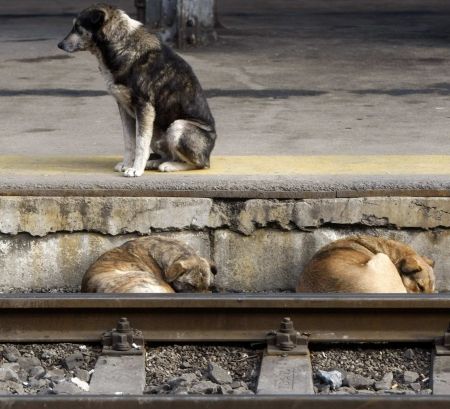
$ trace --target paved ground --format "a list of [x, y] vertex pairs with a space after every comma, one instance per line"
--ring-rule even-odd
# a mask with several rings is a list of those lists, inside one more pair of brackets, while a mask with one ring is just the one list
[[[301, 172], [289, 171], [287, 159], [282, 167], [292, 189], [304, 188], [306, 183], [341, 183], [346, 186], [361, 182], [363, 186], [405, 186], [446, 188], [449, 158], [445, 156], [418, 158], [412, 155], [450, 155], [448, 139], [450, 120], [450, 84], [447, 66], [450, 60], [450, 3], [443, 1], [383, 0], [306, 0], [298, 3], [288, 0], [225, 0], [220, 3], [225, 30], [221, 31], [219, 43], [204, 49], [192, 50], [183, 54], [197, 73], [206, 91], [217, 122], [219, 137], [214, 153], [219, 156], [272, 155], [299, 155], [298, 164], [307, 163]], [[74, 13], [92, 1], [31, 1], [11, 2], [0, 0], [1, 47], [0, 66], [0, 152], [4, 155], [56, 155], [84, 157], [121, 155], [122, 147], [121, 130], [115, 102], [107, 95], [94, 58], [88, 54], [67, 55], [56, 48], [56, 44], [69, 30]], [[10, 186], [28, 184], [85, 183], [111, 185], [163, 184], [169, 179], [177, 186], [189, 185], [191, 180], [210, 179], [210, 187], [232, 178], [237, 183], [242, 174], [254, 175], [241, 184], [255, 188], [264, 181], [277, 184], [273, 161], [255, 157], [245, 165], [218, 158], [216, 163], [227, 161], [222, 179], [217, 168], [214, 175], [167, 175], [157, 181], [140, 178], [138, 182], [123, 181], [118, 175], [106, 170], [104, 158], [81, 160], [82, 166], [105, 170], [101, 175], [51, 174], [45, 166], [23, 176], [19, 171], [30, 159], [3, 157], [0, 184]], [[362, 170], [361, 166], [346, 174], [338, 171], [345, 163], [341, 160], [328, 167], [311, 155], [391, 155], [411, 155], [388, 161], [374, 159], [375, 165]], [[132, 0], [113, 2], [132, 12]], [[319, 166], [324, 166], [331, 177], [325, 177]], [[51, 162], [57, 167], [63, 158]], [[252, 165], [262, 171], [251, 172]], [[369, 164], [372, 158], [363, 158]], [[433, 169], [427, 167], [432, 161]]]

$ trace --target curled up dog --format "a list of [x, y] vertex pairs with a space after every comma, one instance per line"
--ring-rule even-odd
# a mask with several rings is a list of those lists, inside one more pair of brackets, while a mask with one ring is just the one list
[[209, 292], [214, 283], [214, 276], [217, 272], [214, 264], [199, 256], [191, 247], [180, 241], [161, 237], [144, 237], [127, 242], [103, 254], [89, 268], [83, 278], [81, 292], [127, 293], [162, 293], [185, 292]]
[[[216, 140], [215, 123], [200, 83], [187, 62], [160, 41], [158, 37], [148, 32], [141, 23], [131, 18], [121, 10], [105, 4], [97, 4], [82, 11], [74, 21], [73, 28], [57, 46], [66, 52], [89, 51], [97, 57], [100, 70], [106, 82], [109, 93], [116, 99], [121, 117], [125, 147], [124, 159], [114, 167], [116, 171], [123, 172], [124, 176], [133, 177], [141, 176], [146, 168], [167, 172], [207, 168], [210, 164], [210, 155]], [[150, 156], [150, 149], [154, 152]]]
[[297, 286], [297, 292], [339, 292], [362, 293], [433, 293], [435, 289], [434, 262], [426, 256], [421, 256], [410, 247], [401, 242], [380, 237], [368, 236], [361, 235], [348, 237], [331, 243], [320, 249], [306, 266], [300, 275]]

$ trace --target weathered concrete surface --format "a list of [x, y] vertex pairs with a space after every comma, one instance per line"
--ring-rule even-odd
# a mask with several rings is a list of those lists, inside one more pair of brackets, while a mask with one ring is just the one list
[[273, 226], [286, 230], [318, 227], [329, 224], [340, 225], [390, 226], [400, 228], [413, 228], [428, 229], [450, 226], [450, 198], [418, 198], [396, 197], [376, 197], [374, 198], [325, 199], [308, 199], [296, 201], [258, 200], [249, 200], [242, 204], [240, 211], [233, 210], [221, 208], [222, 224], [228, 224], [245, 234], [250, 234], [260, 227]]
[[14, 234], [25, 232], [35, 236], [44, 236], [49, 233], [63, 231], [92, 231], [112, 235], [127, 233], [134, 233], [149, 234], [153, 229], [162, 230], [180, 230], [187, 229], [194, 230], [204, 228], [207, 224], [212, 203], [212, 199], [156, 198], [135, 198], [123, 197], [117, 198], [87, 197], [0, 197], [0, 232], [6, 234]]
[[323, 228], [305, 232], [292, 231], [288, 232], [271, 229], [259, 229], [250, 236], [246, 236], [227, 230], [219, 230], [215, 232], [214, 241], [214, 258], [219, 272], [216, 278], [216, 284], [220, 289], [232, 291], [256, 291], [289, 290], [294, 289], [300, 273], [306, 264], [320, 247], [334, 240], [353, 234], [373, 234], [399, 240], [409, 244], [419, 252], [432, 258], [436, 261], [435, 271], [437, 279], [437, 290], [442, 291], [450, 291], [450, 277], [448, 273], [448, 267], [450, 263], [450, 230], [429, 231], [407, 231], [380, 229], [344, 228], [337, 229]]
[[145, 352], [143, 355], [119, 356], [107, 356], [103, 355], [99, 357], [95, 366], [95, 370], [92, 376], [89, 393], [94, 394], [107, 394], [112, 395], [116, 394], [133, 395], [138, 395], [143, 394], [145, 386]]
[[310, 199], [294, 201], [262, 200], [215, 200], [203, 198], [125, 197], [18, 197], [0, 197], [0, 233], [9, 234], [28, 233], [34, 236], [44, 236], [49, 233], [87, 231], [115, 235], [127, 233], [148, 234], [153, 231], [193, 230], [227, 228], [250, 236], [256, 229], [264, 227], [274, 227], [284, 230], [303, 230], [328, 225], [383, 227], [433, 229], [440, 227], [450, 228], [450, 198], [428, 198], [390, 197], [335, 199]]
[[[104, 252], [129, 240], [136, 237], [135, 235], [126, 235], [112, 236], [95, 233], [60, 233], [50, 234], [42, 238], [36, 238], [26, 234], [12, 236], [0, 234], [0, 275], [2, 279], [0, 288], [6, 290], [10, 288], [54, 288], [63, 287], [76, 288], [80, 286], [82, 277], [89, 266], [93, 262]], [[210, 257], [209, 239], [207, 234], [203, 233], [180, 232], [178, 233], [162, 233], [161, 235], [177, 238], [184, 241], [199, 251], [202, 256]]]

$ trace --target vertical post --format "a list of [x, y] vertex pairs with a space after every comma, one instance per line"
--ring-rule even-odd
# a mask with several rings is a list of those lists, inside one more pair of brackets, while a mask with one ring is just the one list
[[152, 29], [159, 28], [163, 41], [174, 42], [181, 50], [187, 45], [202, 45], [214, 41], [217, 37], [215, 30], [215, 22], [217, 15], [216, 0], [135, 0], [136, 7], [138, 7], [138, 14], [141, 13], [138, 6], [139, 2], [145, 1], [145, 24]]

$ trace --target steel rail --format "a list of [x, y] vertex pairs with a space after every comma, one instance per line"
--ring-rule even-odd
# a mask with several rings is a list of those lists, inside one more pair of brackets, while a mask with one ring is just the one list
[[0, 408], [17, 409], [39, 409], [43, 408], [50, 409], [129, 409], [133, 408], [148, 409], [269, 409], [277, 408], [300, 409], [423, 409], [431, 408], [436, 409], [448, 409], [450, 405], [450, 396], [423, 396], [418, 395], [386, 396], [339, 396], [333, 395], [323, 396], [301, 395], [292, 396], [280, 395], [236, 396], [167, 396], [163, 397], [151, 395], [120, 397], [84, 395], [80, 396], [17, 396], [11, 397], [0, 397]]
[[128, 295], [66, 294], [62, 295], [26, 294], [26, 295], [0, 295], [0, 342], [94, 342], [99, 340], [103, 331], [113, 328], [120, 317], [127, 316], [133, 327], [142, 331], [145, 339], [150, 342], [242, 342], [263, 341], [268, 331], [277, 328], [282, 318], [287, 316], [292, 319], [297, 330], [310, 334], [310, 342], [429, 342], [444, 335], [450, 323], [450, 294], [416, 295], [356, 295], [278, 294], [274, 295], [216, 294], [164, 294]]

